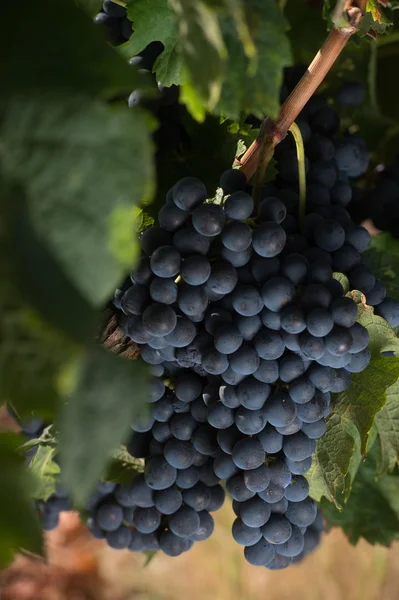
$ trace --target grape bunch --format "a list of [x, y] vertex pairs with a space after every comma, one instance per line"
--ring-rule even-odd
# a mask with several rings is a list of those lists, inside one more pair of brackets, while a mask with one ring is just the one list
[[104, 0], [103, 2], [101, 11], [94, 17], [94, 23], [105, 28], [107, 33], [107, 36], [111, 44], [117, 46], [129, 41], [133, 31], [132, 24], [127, 15], [127, 9], [123, 6], [116, 3], [112, 0]]

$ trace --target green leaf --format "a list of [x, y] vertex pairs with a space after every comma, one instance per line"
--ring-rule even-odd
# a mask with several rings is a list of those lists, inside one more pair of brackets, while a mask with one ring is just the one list
[[245, 5], [245, 10], [250, 33], [257, 50], [257, 59], [255, 63], [247, 57], [240, 41], [237, 36], [234, 19], [228, 16], [221, 16], [221, 26], [228, 53], [228, 57], [225, 80], [223, 86], [221, 100], [214, 110], [234, 120], [239, 118], [241, 111], [247, 114], [252, 113], [259, 118], [263, 118], [265, 114], [275, 118], [279, 112], [280, 104], [279, 99], [283, 67], [291, 63], [291, 55], [289, 43], [285, 33], [287, 29], [287, 24], [277, 3], [273, 0], [246, 0]]
[[[327, 430], [324, 436], [318, 441], [312, 467], [307, 476], [310, 483], [310, 493], [318, 502], [323, 495], [331, 502], [340, 503], [339, 494], [344, 494], [350, 483], [347, 478], [348, 473], [352, 468], [351, 479], [353, 479], [353, 458], [356, 448], [356, 435], [360, 436], [360, 453], [365, 456], [369, 435], [376, 415], [384, 406], [386, 389], [395, 383], [399, 376], [399, 359], [380, 357], [382, 351], [398, 349], [398, 341], [393, 331], [384, 320], [373, 314], [373, 308], [358, 303], [359, 321], [368, 330], [370, 337], [369, 348], [373, 358], [363, 373], [352, 374], [352, 382], [349, 388], [340, 394], [334, 395], [333, 410], [327, 421]], [[360, 293], [353, 292], [352, 297], [358, 294], [364, 298]]]
[[57, 478], [60, 472], [60, 466], [53, 460], [56, 453], [56, 449], [49, 446], [39, 446], [35, 454], [28, 467], [35, 479], [35, 484], [32, 491], [32, 497], [38, 500], [47, 501], [50, 496], [56, 492], [56, 486]]
[[[387, 294], [394, 298], [399, 299], [399, 247], [395, 249], [395, 241], [389, 241], [389, 234], [380, 234], [372, 238], [370, 249], [365, 253], [365, 257], [370, 268], [375, 276], [382, 281], [387, 289]], [[388, 249], [384, 252], [384, 240], [387, 240]]]
[[367, 0], [366, 9], [366, 13], [361, 23], [359, 33], [362, 35], [366, 34], [370, 29], [376, 34], [384, 34], [387, 28], [394, 24], [387, 14], [379, 0]]
[[375, 423], [378, 432], [379, 440], [377, 459], [377, 475], [383, 475], [393, 470], [399, 463], [399, 380], [386, 390], [386, 404], [376, 416]]
[[101, 5], [100, 7], [98, 0], [75, 0], [76, 4], [80, 8], [90, 16], [93, 17], [100, 12]]
[[127, 361], [100, 349], [90, 349], [77, 366], [75, 388], [66, 402], [61, 415], [59, 424], [60, 438], [59, 444], [63, 481], [78, 506], [83, 505], [94, 486], [96, 481], [101, 478], [111, 454], [126, 438], [130, 430], [130, 424], [146, 413], [146, 370], [143, 361]]
[[168, 4], [168, 0], [134, 0], [134, 2], [129, 2], [128, 11], [129, 18], [133, 21], [134, 33], [127, 44], [120, 47], [120, 52], [128, 59], [142, 51], [148, 45], [154, 41], [162, 42], [164, 49], [155, 62], [153, 69], [157, 76], [157, 80], [166, 86], [177, 85], [181, 84], [182, 58], [177, 49], [177, 25], [174, 14]]
[[322, 502], [322, 509], [329, 525], [342, 527], [352, 544], [356, 544], [361, 536], [365, 538], [369, 543], [387, 545], [399, 537], [399, 516], [398, 512], [399, 482], [399, 475], [382, 477], [376, 481], [375, 476], [375, 459], [370, 455], [360, 467], [352, 487], [352, 493], [347, 503], [342, 511], [325, 501]]
[[1, 140], [0, 156], [6, 176], [24, 185], [34, 229], [61, 266], [68, 279], [92, 306], [103, 306], [133, 263], [136, 249], [135, 232], [138, 202], [149, 196], [153, 183], [150, 142], [141, 113], [124, 107], [111, 107], [99, 102], [93, 102], [82, 96], [48, 96], [43, 97], [31, 96], [27, 102], [26, 96], [15, 96], [8, 105], [0, 129]]
[[127, 447], [122, 445], [120, 448], [112, 453], [112, 458], [107, 467], [104, 477], [104, 481], [111, 481], [123, 484], [128, 484], [136, 474], [143, 473], [144, 471], [144, 460], [133, 457], [128, 451]]
[[202, 99], [204, 105], [212, 109], [219, 100], [224, 72], [224, 63], [227, 56], [217, 15], [212, 9], [207, 7], [201, 0], [169, 0], [169, 5], [176, 15], [179, 37], [179, 48], [186, 68], [188, 72], [187, 74], [192, 86]]
[[[57, 26], [55, 26], [54, 2], [50, 0], [41, 0], [38, 4], [27, 0], [21, 0], [17, 3], [13, 2], [7, 6], [7, 17], [0, 21], [0, 52], [3, 59], [0, 66], [0, 79], [8, 84], [1, 86], [0, 98], [10, 99], [12, 93], [23, 93], [25, 102], [29, 104], [30, 100], [28, 90], [38, 92], [39, 87], [43, 94], [47, 90], [56, 90], [59, 95], [76, 93], [94, 96], [106, 92], [113, 95], [134, 89], [137, 78], [134, 70], [127, 65], [109, 45], [105, 43], [105, 33], [101, 27], [96, 27], [74, 4], [72, 0], [57, 0], [56, 11]], [[38, 39], [46, 40], [46, 44], [37, 44]], [[23, 40], [24, 44], [15, 44], [16, 39]], [[102, 6], [99, 1], [97, 11]], [[11, 29], [10, 22], [15, 25]]]
[[16, 552], [22, 549], [37, 553], [43, 553], [42, 540], [39, 525], [32, 510], [30, 500], [30, 494], [32, 487], [32, 479], [25, 469], [23, 457], [19, 455], [18, 450], [23, 440], [15, 435], [2, 433], [0, 437], [0, 528], [1, 532], [0, 543], [0, 565], [4, 567], [11, 562]]

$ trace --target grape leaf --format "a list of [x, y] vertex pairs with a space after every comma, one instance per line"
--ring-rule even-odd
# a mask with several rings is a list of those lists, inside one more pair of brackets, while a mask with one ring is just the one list
[[370, 268], [375, 276], [383, 282], [387, 290], [387, 294], [394, 298], [399, 299], [399, 247], [395, 252], [395, 247], [393, 243], [389, 243], [389, 250], [384, 251], [383, 244], [379, 245], [381, 240], [389, 238], [387, 234], [380, 234], [372, 238], [370, 249], [364, 255]]
[[111, 454], [125, 439], [130, 429], [130, 424], [146, 412], [146, 381], [144, 364], [141, 360], [127, 361], [98, 348], [89, 350], [76, 367], [74, 388], [70, 393], [61, 414], [59, 426], [60, 434], [59, 445], [62, 469], [61, 474], [65, 486], [71, 493], [78, 506], [82, 506], [93, 488], [97, 480], [101, 478]]
[[90, 16], [93, 17], [100, 12], [101, 6], [101, 0], [99, 4], [98, 0], [75, 0], [76, 4]]
[[382, 475], [393, 470], [399, 463], [399, 381], [395, 383], [386, 390], [386, 404], [376, 416], [375, 423], [379, 437], [379, 442], [377, 458], [377, 474]]
[[29, 551], [42, 554], [43, 550], [39, 525], [32, 510], [30, 499], [30, 493], [32, 489], [32, 479], [24, 466], [24, 458], [17, 452], [23, 441], [19, 436], [2, 433], [0, 437], [0, 486], [1, 490], [0, 499], [0, 528], [1, 532], [0, 543], [0, 565], [3, 567], [10, 563], [15, 553], [22, 548]]
[[[360, 437], [360, 449], [362, 456], [366, 454], [368, 439], [376, 415], [384, 406], [386, 389], [395, 383], [399, 376], [399, 358], [382, 358], [380, 353], [387, 350], [397, 350], [399, 341], [394, 332], [384, 320], [374, 314], [372, 308], [360, 303], [358, 307], [358, 321], [368, 330], [370, 337], [369, 348], [373, 357], [367, 368], [361, 373], [352, 375], [352, 382], [349, 388], [340, 394], [334, 395], [333, 410], [327, 421], [327, 430], [324, 436], [318, 441], [312, 467], [307, 476], [310, 483], [310, 492], [313, 498], [319, 501], [323, 495], [329, 500], [339, 504], [339, 494], [345, 492], [345, 481], [351, 465], [351, 460], [355, 451], [356, 438], [351, 427], [355, 427]], [[360, 293], [353, 292], [352, 297], [358, 296], [364, 298]]]
[[142, 199], [151, 195], [153, 177], [150, 140], [141, 113], [122, 107], [111, 107], [99, 102], [93, 102], [82, 96], [48, 96], [31, 96], [28, 102], [25, 96], [15, 96], [6, 109], [0, 128], [2, 143], [0, 153], [4, 174], [24, 185], [34, 229], [61, 266], [67, 277], [87, 301], [94, 306], [101, 306], [110, 297], [128, 269], [132, 267], [135, 255], [135, 230], [137, 211], [135, 207]]
[[144, 472], [144, 460], [142, 459], [133, 457], [128, 451], [127, 447], [122, 445], [120, 448], [112, 453], [112, 457], [108, 465], [104, 476], [104, 480], [124, 484], [128, 484], [136, 474]]
[[53, 460], [56, 452], [55, 448], [48, 446], [39, 446], [34, 456], [29, 464], [28, 468], [34, 477], [34, 482], [35, 484], [32, 491], [32, 497], [38, 500], [47, 501], [50, 496], [56, 492], [56, 487], [57, 477], [60, 472], [60, 466]]
[[215, 110], [230, 118], [235, 119], [239, 118], [241, 112], [252, 113], [259, 118], [263, 119], [265, 114], [275, 118], [278, 113], [280, 106], [279, 97], [282, 80], [282, 68], [291, 63], [291, 54], [289, 42], [285, 33], [288, 27], [280, 9], [274, 0], [248, 0], [245, 4], [245, 10], [249, 26], [249, 30], [257, 50], [256, 63], [247, 57], [240, 41], [237, 36], [234, 20], [231, 16], [221, 16], [221, 26], [228, 53], [228, 57], [225, 80], [223, 85], [221, 98]]
[[177, 25], [174, 13], [169, 6], [168, 0], [154, 0], [150, 2], [146, 0], [136, 0], [128, 3], [128, 17], [133, 21], [134, 33], [126, 44], [122, 45], [119, 49], [123, 56], [128, 59], [142, 51], [148, 45], [154, 41], [162, 42], [164, 49], [155, 62], [153, 69], [157, 76], [157, 80], [166, 86], [177, 85], [181, 83], [182, 58], [177, 49]]
[[352, 544], [356, 544], [361, 536], [370, 543], [388, 545], [394, 540], [399, 538], [399, 513], [398, 509], [399, 485], [399, 475], [385, 476], [375, 480], [375, 458], [370, 454], [367, 459], [360, 467], [353, 484], [350, 498], [342, 511], [338, 509], [324, 500], [321, 505], [325, 517], [330, 526], [340, 526], [344, 531]]
[[385, 33], [387, 28], [393, 25], [393, 23], [379, 1], [380, 0], [367, 0], [365, 17], [364, 15], [359, 30], [360, 35], [366, 34], [371, 30], [374, 35]]

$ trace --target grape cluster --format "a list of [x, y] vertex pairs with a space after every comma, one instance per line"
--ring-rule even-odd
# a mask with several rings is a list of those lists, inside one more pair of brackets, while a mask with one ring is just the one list
[[106, 29], [108, 39], [113, 45], [117, 46], [129, 41], [133, 31], [132, 24], [127, 15], [127, 9], [111, 0], [104, 0], [103, 2], [101, 11], [94, 17], [94, 23], [103, 27]]

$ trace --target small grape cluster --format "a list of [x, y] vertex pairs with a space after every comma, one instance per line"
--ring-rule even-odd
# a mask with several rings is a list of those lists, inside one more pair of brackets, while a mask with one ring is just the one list
[[108, 40], [114, 45], [117, 46], [129, 41], [133, 31], [132, 24], [127, 15], [127, 9], [123, 6], [114, 2], [113, 0], [103, 0], [102, 9], [94, 18], [94, 23], [106, 28]]

